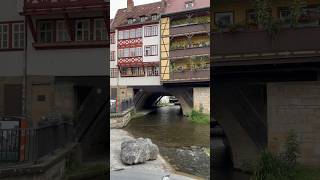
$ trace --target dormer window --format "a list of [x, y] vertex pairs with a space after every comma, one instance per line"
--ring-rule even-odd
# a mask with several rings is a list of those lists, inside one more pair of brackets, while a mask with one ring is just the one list
[[140, 16], [140, 22], [145, 22], [147, 20], [147, 16]]
[[185, 7], [187, 10], [192, 9], [194, 4], [193, 1], [188, 1], [185, 3]]
[[158, 15], [157, 14], [153, 14], [151, 17], [152, 21], [156, 21], [158, 19]]
[[128, 24], [132, 24], [133, 23], [133, 19], [131, 18], [128, 19]]

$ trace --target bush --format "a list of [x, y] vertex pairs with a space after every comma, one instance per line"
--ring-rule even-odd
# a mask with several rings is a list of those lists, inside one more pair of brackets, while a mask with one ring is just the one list
[[209, 115], [205, 114], [206, 113], [199, 112], [195, 110], [191, 110], [193, 111], [189, 114], [189, 119], [194, 122], [199, 123], [208, 124], [210, 123], [210, 119]]
[[278, 154], [273, 154], [267, 150], [263, 151], [260, 156], [255, 168], [253, 176], [251, 179], [254, 180], [292, 180], [297, 174], [297, 159], [299, 155], [299, 149], [297, 139], [297, 135], [294, 131], [290, 131], [286, 140], [284, 147], [285, 147], [284, 152], [282, 152]]

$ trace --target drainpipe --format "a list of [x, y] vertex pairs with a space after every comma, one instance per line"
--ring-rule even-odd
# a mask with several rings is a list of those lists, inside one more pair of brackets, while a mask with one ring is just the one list
[[28, 33], [27, 28], [28, 28], [27, 24], [27, 20], [25, 16], [24, 21], [24, 52], [23, 69], [23, 80], [22, 85], [23, 83], [22, 92], [22, 117], [26, 119], [24, 120], [27, 120], [28, 125], [29, 123], [27, 117], [27, 48], [28, 42], [27, 44], [28, 37], [27, 39]]

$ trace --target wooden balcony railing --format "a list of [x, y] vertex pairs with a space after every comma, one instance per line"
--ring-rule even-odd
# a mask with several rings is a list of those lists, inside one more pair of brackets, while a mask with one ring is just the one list
[[170, 51], [170, 58], [172, 59], [185, 58], [183, 57], [199, 56], [201, 55], [206, 56], [206, 55], [209, 56], [210, 54], [210, 47], [207, 46], [205, 47], [192, 48], [180, 49]]
[[319, 44], [320, 40], [320, 27], [305, 27], [303, 28], [290, 28], [282, 29], [277, 33], [272, 36], [266, 31], [251, 31], [243, 32], [227, 33], [223, 33], [219, 32], [213, 33], [214, 38], [214, 42], [212, 43], [213, 49], [213, 55], [217, 57], [216, 60], [221, 59], [241, 59], [262, 57], [265, 58], [277, 56], [302, 56], [305, 54], [311, 55], [314, 54], [320, 54], [320, 48]]
[[200, 70], [196, 71], [186, 70], [182, 72], [170, 72], [170, 80], [168, 81], [192, 81], [209, 80], [210, 78], [210, 71], [209, 69], [207, 70]]
[[210, 25], [209, 23], [207, 24], [201, 24], [185, 26], [178, 27], [174, 27], [170, 28], [170, 36], [176, 36], [188, 34], [192, 34], [209, 33], [210, 31]]

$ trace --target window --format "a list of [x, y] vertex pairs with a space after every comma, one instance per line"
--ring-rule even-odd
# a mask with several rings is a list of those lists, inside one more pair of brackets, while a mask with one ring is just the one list
[[185, 7], [187, 10], [194, 8], [193, 7], [193, 2], [186, 2]]
[[137, 30], [136, 28], [136, 37], [139, 38], [137, 37], [142, 37], [142, 28], [138, 28]]
[[130, 77], [130, 76], [132, 77], [141, 76], [139, 77], [144, 76], [145, 76], [144, 68], [142, 67], [130, 67], [128, 68], [122, 68], [121, 71], [122, 72], [121, 75], [124, 76]]
[[110, 42], [111, 44], [115, 44], [115, 34], [113, 32], [110, 36]]
[[77, 20], [76, 23], [76, 40], [79, 41], [86, 41], [90, 40], [90, 21], [88, 20]]
[[231, 12], [227, 12], [223, 13], [215, 13], [215, 21], [216, 25], [223, 28], [227, 27], [232, 24], [233, 24], [233, 13]]
[[118, 57], [120, 58], [133, 57], [142, 56], [142, 48], [140, 47], [136, 47], [138, 48], [129, 48], [119, 49], [118, 52]]
[[132, 24], [133, 23], [133, 19], [131, 18], [128, 19], [128, 24]]
[[110, 61], [114, 61], [115, 59], [115, 51], [111, 51], [110, 56]]
[[60, 20], [61, 21], [57, 21], [56, 26], [56, 41], [68, 41], [70, 40], [67, 30], [66, 26], [64, 21]]
[[0, 49], [4, 49], [8, 48], [9, 41], [9, 37], [8, 33], [9, 35], [8, 30], [9, 32], [8, 24], [0, 24]]
[[290, 19], [289, 21], [290, 17], [290, 12], [289, 8], [282, 8], [280, 9], [279, 10], [279, 16], [280, 20], [286, 23], [289, 23]]
[[38, 38], [41, 43], [49, 43], [53, 42], [53, 23], [51, 22], [39, 22], [38, 31], [39, 32], [38, 35], [39, 38]]
[[155, 26], [146, 26], [144, 30], [145, 32], [144, 33], [145, 37], [156, 36], [158, 35], [158, 25], [153, 25]]
[[156, 21], [158, 19], [158, 15], [157, 14], [153, 14], [151, 17], [152, 21]]
[[147, 17], [145, 16], [141, 16], [140, 19], [141, 22], [145, 22], [147, 19]]
[[130, 31], [129, 30], [125, 30], [124, 33], [123, 39], [129, 39], [130, 35], [129, 36]]
[[119, 31], [118, 33], [118, 37], [120, 40], [123, 39], [124, 35], [123, 37], [123, 31]]
[[117, 68], [111, 68], [110, 71], [110, 76], [111, 78], [115, 78], [118, 77], [118, 72], [119, 72]]
[[135, 33], [136, 29], [131, 29], [130, 32], [130, 38], [136, 38], [136, 31]]
[[149, 46], [145, 46], [145, 56], [157, 56], [158, 54], [157, 50], [158, 52], [158, 46], [156, 45], [151, 45]]
[[24, 38], [24, 23], [16, 23], [14, 24], [13, 25], [13, 29], [12, 38], [13, 44], [13, 48], [23, 48], [24, 46], [25, 41], [24, 40], [25, 36]]
[[107, 36], [106, 25], [103, 19], [95, 19], [94, 22], [94, 26], [95, 30], [94, 37], [95, 40], [107, 40]]
[[147, 75], [150, 76], [159, 76], [159, 67], [157, 66], [149, 66], [151, 67], [147, 67]]

